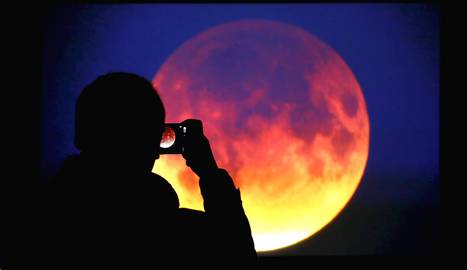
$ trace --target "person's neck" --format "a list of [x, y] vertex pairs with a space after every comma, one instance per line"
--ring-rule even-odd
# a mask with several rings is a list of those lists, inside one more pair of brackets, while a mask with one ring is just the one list
[[120, 175], [138, 175], [147, 174], [151, 172], [146, 170], [145, 170], [140, 166], [133, 161], [131, 161], [127, 158], [123, 158], [116, 153], [106, 152], [107, 153], [99, 152], [94, 152], [84, 151], [79, 154], [83, 160], [93, 168], [99, 171], [105, 171], [106, 173]]

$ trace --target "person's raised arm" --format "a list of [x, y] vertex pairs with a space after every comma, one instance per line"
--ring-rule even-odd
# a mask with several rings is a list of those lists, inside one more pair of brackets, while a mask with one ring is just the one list
[[219, 235], [219, 239], [226, 239], [225, 246], [232, 255], [247, 258], [256, 258], [256, 254], [252, 237], [249, 223], [244, 211], [242, 204], [240, 191], [235, 186], [233, 180], [226, 170], [218, 168], [208, 140], [203, 133], [202, 121], [189, 118], [182, 123], [188, 127], [187, 139], [185, 142], [183, 156], [186, 160], [186, 164], [201, 178], [199, 183], [204, 202], [204, 207], [208, 218], [213, 228], [213, 234]]

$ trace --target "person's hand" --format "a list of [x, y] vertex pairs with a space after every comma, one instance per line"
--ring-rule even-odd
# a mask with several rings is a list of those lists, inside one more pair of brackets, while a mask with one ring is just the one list
[[184, 145], [184, 150], [182, 156], [186, 159], [186, 163], [192, 170], [195, 173], [201, 178], [209, 174], [217, 169], [218, 167], [214, 158], [208, 139], [204, 136], [202, 122], [196, 119], [188, 119], [182, 122], [182, 124], [187, 126], [187, 136]]

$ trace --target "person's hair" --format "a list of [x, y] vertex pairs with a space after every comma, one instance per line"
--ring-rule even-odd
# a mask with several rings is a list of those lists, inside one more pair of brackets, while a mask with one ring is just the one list
[[152, 143], [159, 143], [160, 137], [165, 119], [165, 111], [160, 97], [150, 81], [140, 76], [131, 73], [113, 72], [99, 77], [84, 88], [77, 101], [75, 115], [75, 146], [81, 150], [105, 148], [113, 148], [117, 149]]

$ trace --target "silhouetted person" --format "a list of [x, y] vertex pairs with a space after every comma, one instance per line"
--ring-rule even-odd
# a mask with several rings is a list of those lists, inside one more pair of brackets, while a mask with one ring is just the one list
[[180, 208], [176, 192], [164, 178], [151, 172], [155, 160], [159, 158], [159, 147], [165, 119], [165, 111], [160, 98], [150, 82], [136, 75], [125, 73], [111, 73], [98, 78], [84, 89], [76, 103], [75, 134], [75, 145], [81, 152], [66, 159], [58, 173], [50, 182], [45, 196], [46, 204], [43, 208], [46, 213], [42, 222], [44, 228], [41, 240], [39, 261], [47, 266], [65, 269], [70, 265], [102, 265], [106, 267], [125, 264], [153, 266], [161, 266], [163, 261], [175, 263], [188, 257], [202, 261], [211, 262], [219, 259], [255, 261], [256, 256], [249, 223], [243, 209], [240, 194], [226, 170], [218, 168], [207, 139], [202, 132], [202, 123], [198, 120], [186, 120], [194, 128], [190, 130], [192, 139], [185, 146], [184, 157], [188, 166], [200, 177], [199, 184], [204, 201], [205, 212]]

